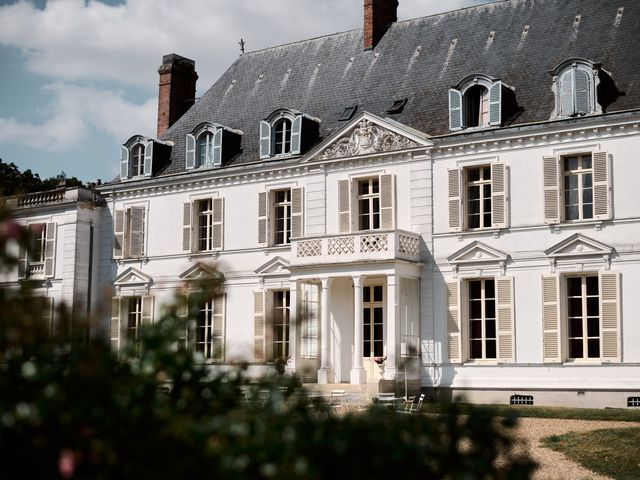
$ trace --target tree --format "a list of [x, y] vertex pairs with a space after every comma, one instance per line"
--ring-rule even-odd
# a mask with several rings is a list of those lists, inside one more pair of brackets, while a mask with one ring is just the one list
[[3, 163], [0, 158], [0, 196], [5, 196], [57, 189], [62, 185], [68, 187], [80, 187], [84, 186], [83, 182], [75, 177], [67, 178], [63, 170], [59, 175], [41, 180], [38, 174], [34, 174], [30, 169], [20, 172], [19, 168], [13, 163]]

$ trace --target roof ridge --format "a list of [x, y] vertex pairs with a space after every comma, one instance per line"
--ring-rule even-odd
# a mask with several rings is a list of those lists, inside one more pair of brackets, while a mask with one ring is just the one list
[[242, 57], [266, 51], [303, 43], [310, 42], [330, 37], [348, 34], [349, 33], [362, 30], [362, 28], [356, 28], [350, 30], [317, 36], [302, 40], [294, 41], [278, 45], [267, 47], [261, 49], [255, 50], [241, 54], [240, 57]]

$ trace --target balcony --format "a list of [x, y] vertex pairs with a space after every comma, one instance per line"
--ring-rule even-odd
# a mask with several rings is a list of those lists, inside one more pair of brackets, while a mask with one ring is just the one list
[[300, 238], [292, 241], [292, 254], [290, 266], [304, 266], [378, 261], [403, 260], [414, 262], [419, 262], [420, 235], [402, 230], [391, 230], [389, 231], [371, 231]]
[[31, 280], [41, 280], [45, 279], [45, 262], [29, 262], [28, 267], [28, 278]]

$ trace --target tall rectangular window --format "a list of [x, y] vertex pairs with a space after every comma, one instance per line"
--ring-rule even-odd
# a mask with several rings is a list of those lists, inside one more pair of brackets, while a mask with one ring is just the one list
[[42, 223], [29, 225], [29, 231], [32, 236], [31, 241], [32, 242], [29, 249], [29, 263], [35, 263], [44, 262], [45, 258], [46, 234], [46, 224]]
[[290, 243], [291, 233], [291, 189], [273, 191], [273, 198], [274, 202], [273, 206], [275, 215], [274, 242], [275, 245], [285, 245]]
[[564, 197], [564, 208], [565, 220], [583, 220], [593, 218], [593, 177], [592, 158], [591, 154], [585, 154], [583, 155], [575, 155], [563, 157]]
[[376, 285], [374, 286], [364, 286], [362, 291], [363, 299], [363, 357], [378, 357], [383, 356], [384, 336], [384, 318], [383, 295], [383, 285]]
[[195, 340], [193, 346], [196, 352], [202, 353], [205, 359], [221, 359], [222, 355], [223, 335], [221, 326], [216, 327], [215, 322], [214, 299], [204, 300], [200, 307], [195, 327]]
[[139, 336], [142, 319], [142, 297], [137, 296], [127, 297], [127, 341], [130, 342], [138, 347], [140, 341]]
[[585, 275], [567, 278], [567, 310], [569, 359], [600, 358], [600, 315], [599, 280], [597, 275]]
[[491, 166], [472, 167], [465, 169], [466, 175], [466, 190], [468, 214], [467, 219], [467, 228], [471, 229], [484, 228], [488, 228], [492, 226], [492, 197]]
[[301, 336], [301, 358], [317, 358], [318, 354], [319, 328], [320, 303], [319, 300], [319, 289], [318, 285], [309, 283], [303, 283], [300, 288], [301, 300], [302, 307], [301, 312], [302, 333]]
[[377, 178], [364, 179], [358, 181], [358, 226], [359, 230], [375, 230], [380, 229], [380, 196], [379, 179]]
[[273, 341], [272, 349], [274, 358], [279, 357], [287, 357], [289, 354], [289, 341], [290, 319], [290, 292], [287, 290], [274, 291], [273, 302], [272, 337]]
[[481, 280], [470, 280], [468, 283], [468, 295], [469, 303], [468, 307], [469, 335], [469, 358], [474, 359], [497, 359], [496, 354], [497, 350], [496, 345], [496, 306], [495, 283], [494, 279], [485, 279]]
[[213, 232], [213, 216], [212, 199], [204, 199], [196, 202], [197, 226], [197, 239], [198, 251], [208, 251], [212, 250]]

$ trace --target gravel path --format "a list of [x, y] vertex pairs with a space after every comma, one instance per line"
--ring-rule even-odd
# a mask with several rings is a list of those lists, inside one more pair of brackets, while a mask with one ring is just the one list
[[571, 432], [579, 432], [609, 428], [636, 427], [640, 424], [631, 422], [571, 420], [557, 419], [521, 418], [517, 434], [527, 442], [531, 456], [540, 465], [532, 480], [610, 480], [610, 477], [602, 476], [591, 471], [570, 460], [562, 454], [540, 446], [540, 440], [546, 436]]

